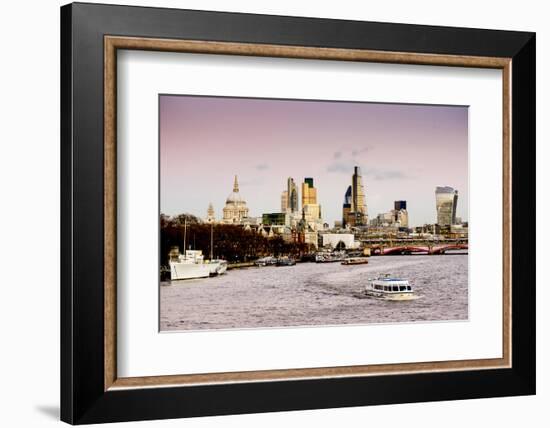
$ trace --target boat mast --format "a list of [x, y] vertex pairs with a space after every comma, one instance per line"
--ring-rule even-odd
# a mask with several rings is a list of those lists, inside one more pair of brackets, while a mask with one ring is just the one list
[[211, 235], [210, 252], [210, 260], [213, 260], [213, 225], [211, 222]]
[[184, 257], [186, 253], [186, 235], [187, 223], [187, 219], [185, 216], [184, 223], [184, 241], [183, 243]]

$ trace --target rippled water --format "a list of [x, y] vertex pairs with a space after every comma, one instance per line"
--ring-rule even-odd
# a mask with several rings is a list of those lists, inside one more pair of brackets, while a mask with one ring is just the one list
[[[318, 264], [314, 263], [303, 263], [287, 267], [257, 267], [232, 270], [219, 277], [164, 283], [160, 286], [161, 330], [191, 330], [301, 326], [449, 320], [466, 320], [468, 316], [468, 255], [443, 255], [385, 256], [371, 257], [367, 265], [344, 266], [339, 263]], [[388, 273], [409, 280], [417, 294], [422, 296], [420, 300], [401, 302], [391, 302], [365, 297], [362, 292], [368, 279], [381, 273]]]

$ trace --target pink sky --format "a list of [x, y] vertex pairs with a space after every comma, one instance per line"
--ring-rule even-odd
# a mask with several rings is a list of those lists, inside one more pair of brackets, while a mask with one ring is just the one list
[[234, 174], [238, 174], [241, 194], [247, 202], [251, 216], [260, 216], [266, 212], [280, 212], [280, 195], [290, 175], [299, 184], [306, 177], [313, 177], [324, 219], [332, 225], [335, 220], [340, 220], [344, 193], [350, 184], [354, 164], [362, 167], [369, 217], [374, 218], [377, 214], [392, 209], [394, 200], [407, 200], [410, 226], [436, 222], [434, 187], [448, 184], [459, 191], [457, 216], [468, 219], [468, 108], [463, 106], [441, 106], [237, 98], [160, 95], [160, 165], [161, 213], [172, 215], [186, 212], [204, 218], [208, 204], [212, 203], [219, 219], [227, 196], [232, 190]]

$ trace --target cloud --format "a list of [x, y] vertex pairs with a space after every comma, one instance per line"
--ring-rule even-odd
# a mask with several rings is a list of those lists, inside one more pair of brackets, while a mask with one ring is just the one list
[[367, 152], [371, 150], [370, 147], [366, 147], [368, 146], [356, 149], [352, 149], [351, 152], [351, 156], [354, 157]]
[[370, 150], [368, 146], [359, 147], [353, 148], [348, 147], [334, 152], [333, 156], [333, 160], [327, 165], [327, 171], [332, 172], [349, 174], [353, 174], [353, 167], [357, 165], [361, 165], [363, 163], [357, 159], [358, 156]]
[[269, 169], [269, 165], [266, 163], [263, 163], [256, 165], [256, 169], [260, 171], [263, 171]]
[[352, 159], [345, 161], [339, 161], [330, 163], [327, 167], [327, 172], [346, 174], [350, 176], [350, 178], [353, 173], [354, 166], [360, 166], [363, 177], [367, 179], [379, 181], [398, 180], [403, 180], [412, 178], [410, 175], [400, 170], [361, 167], [361, 163], [356, 162]]
[[411, 177], [407, 174], [399, 170], [382, 170], [374, 168], [375, 169], [369, 169], [365, 172], [363, 170], [363, 175], [371, 178], [377, 181], [392, 180], [397, 180], [410, 179]]
[[327, 172], [347, 173], [352, 174], [353, 172], [354, 163], [353, 162], [341, 161], [336, 161], [338, 162], [334, 162], [330, 163], [327, 167]]

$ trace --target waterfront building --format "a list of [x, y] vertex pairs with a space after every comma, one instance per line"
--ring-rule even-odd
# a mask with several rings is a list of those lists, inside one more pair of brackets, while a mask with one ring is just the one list
[[394, 218], [394, 222], [400, 227], [404, 228], [408, 228], [408, 221], [407, 202], [403, 200], [394, 201], [394, 208], [393, 212]]
[[215, 213], [212, 203], [209, 203], [209, 205], [207, 211], [207, 215], [205, 219], [206, 223], [214, 223], [216, 222]]
[[409, 223], [408, 218], [408, 213], [406, 209], [402, 209], [398, 210], [393, 210], [395, 223], [400, 227], [404, 228], [408, 228]]
[[318, 234], [315, 225], [307, 221], [304, 210], [303, 210], [301, 219], [298, 223], [296, 229], [296, 241], [307, 244], [311, 247], [318, 248]]
[[308, 204], [303, 206], [302, 211], [305, 216], [306, 221], [310, 224], [322, 224], [321, 215], [321, 209], [319, 204]]
[[450, 232], [448, 237], [450, 238], [459, 239], [468, 239], [468, 227], [467, 223], [465, 224], [456, 222], [458, 223], [450, 226]]
[[233, 192], [227, 197], [225, 206], [223, 209], [223, 218], [222, 222], [228, 224], [243, 224], [247, 222], [249, 209], [248, 208], [246, 202], [242, 197], [239, 192], [239, 188], [237, 176], [235, 175], [234, 181]]
[[286, 225], [287, 221], [287, 217], [286, 213], [264, 213], [262, 216], [262, 224], [271, 226], [272, 225]]
[[361, 172], [359, 167], [355, 165], [352, 177], [352, 184], [348, 188], [346, 192], [343, 208], [343, 223], [344, 227], [364, 226], [368, 225], [368, 216], [367, 211], [366, 196], [362, 180]]
[[449, 186], [437, 186], [435, 191], [436, 201], [437, 224], [441, 226], [448, 226], [456, 224], [456, 212], [458, 196], [458, 191]]
[[338, 247], [343, 245], [344, 249], [355, 249], [359, 247], [360, 243], [356, 241], [353, 233], [321, 233], [322, 247], [329, 247], [334, 249]]
[[370, 224], [371, 226], [376, 227], [389, 227], [394, 225], [394, 213], [391, 211], [383, 213], [379, 213], [375, 218], [371, 219]]
[[406, 208], [407, 206], [406, 201], [400, 200], [402, 201], [394, 201], [394, 209], [384, 213], [379, 214], [374, 218], [370, 222], [370, 226], [378, 230], [382, 230], [383, 228], [398, 229], [408, 228], [408, 213]]

